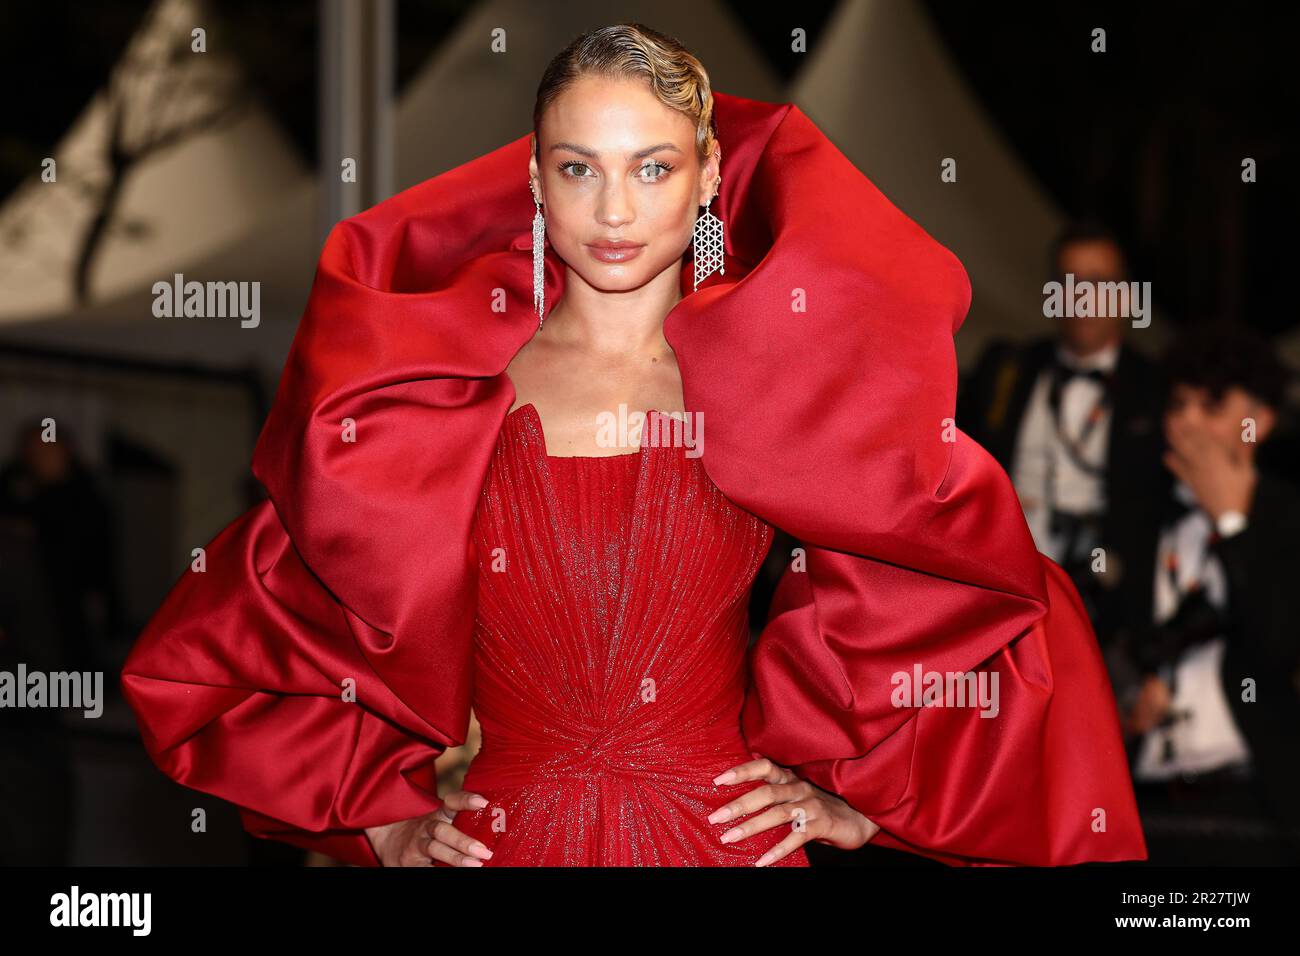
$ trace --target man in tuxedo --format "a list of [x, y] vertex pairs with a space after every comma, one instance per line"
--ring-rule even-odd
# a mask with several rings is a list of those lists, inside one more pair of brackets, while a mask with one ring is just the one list
[[1164, 422], [1168, 448], [1164, 461], [1176, 479], [1158, 538], [1152, 626], [1135, 636], [1130, 650], [1144, 679], [1136, 703], [1126, 716], [1125, 729], [1134, 742], [1133, 771], [1153, 864], [1213, 864], [1300, 863], [1300, 772], [1296, 739], [1300, 718], [1300, 489], [1267, 468], [1266, 441], [1275, 434], [1289, 375], [1265, 341], [1242, 330], [1206, 329], [1179, 338], [1166, 359], [1172, 388]]
[[[1127, 621], [1149, 621], [1152, 565], [1156, 529], [1152, 505], [1164, 498], [1169, 481], [1161, 465], [1160, 418], [1164, 403], [1164, 383], [1159, 367], [1125, 342], [1132, 316], [1107, 314], [1058, 318], [1054, 334], [1022, 344], [994, 341], [958, 387], [957, 424], [992, 454], [1011, 476], [1039, 550], [1062, 565], [1076, 583], [1107, 656], [1118, 693], [1127, 670], [1111, 648]], [[1103, 227], [1080, 222], [1069, 227], [1054, 242], [1050, 257], [1052, 278], [1058, 281], [1127, 282], [1129, 277], [1125, 256], [1115, 235]]]

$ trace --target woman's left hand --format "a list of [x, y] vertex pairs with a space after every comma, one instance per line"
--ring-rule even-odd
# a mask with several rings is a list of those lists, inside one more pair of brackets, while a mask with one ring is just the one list
[[767, 758], [756, 755], [757, 759], [735, 766], [714, 779], [715, 784], [732, 786], [758, 780], [765, 781], [766, 785], [751, 790], [714, 811], [707, 820], [716, 823], [756, 814], [721, 834], [722, 843], [731, 843], [779, 826], [790, 825], [793, 832], [757, 860], [755, 866], [765, 866], [784, 857], [812, 839], [843, 849], [856, 849], [874, 837], [881, 828], [837, 796], [821, 789]]

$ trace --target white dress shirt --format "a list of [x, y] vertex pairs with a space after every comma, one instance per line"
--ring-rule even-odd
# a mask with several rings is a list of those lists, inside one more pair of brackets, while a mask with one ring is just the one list
[[[1017, 438], [1011, 476], [1037, 548], [1055, 561], [1063, 562], [1066, 542], [1050, 532], [1050, 502], [1054, 501], [1057, 511], [1081, 515], [1097, 514], [1106, 507], [1103, 476], [1090, 474], [1077, 466], [1057, 434], [1049, 401], [1053, 370], [1049, 367], [1041, 371], [1029, 399]], [[1089, 378], [1072, 378], [1063, 388], [1061, 398], [1061, 422], [1066, 434], [1077, 437], [1084, 431], [1086, 419], [1103, 395], [1103, 386]], [[1083, 370], [1096, 369], [1112, 372], [1118, 359], [1119, 342], [1082, 359], [1058, 345], [1058, 356], [1063, 364]], [[1108, 407], [1080, 450], [1086, 461], [1105, 466], [1112, 413]]]
[[[1142, 739], [1133, 776], [1142, 780], [1162, 780], [1186, 773], [1202, 773], [1250, 762], [1250, 751], [1234, 720], [1219, 675], [1226, 644], [1222, 636], [1191, 648], [1173, 665], [1174, 687], [1170, 712], [1186, 715], [1167, 728], [1154, 728]], [[1179, 521], [1163, 530], [1159, 541], [1155, 582], [1155, 623], [1163, 623], [1175, 614], [1180, 597], [1198, 578], [1211, 605], [1222, 610], [1227, 600], [1227, 581], [1221, 564], [1208, 547], [1213, 524], [1209, 516], [1197, 506], [1195, 496], [1183, 482], [1176, 483], [1175, 494], [1193, 508]], [[1166, 567], [1170, 552], [1176, 556], [1177, 591]], [[1173, 760], [1164, 760], [1166, 739], [1173, 743]]]

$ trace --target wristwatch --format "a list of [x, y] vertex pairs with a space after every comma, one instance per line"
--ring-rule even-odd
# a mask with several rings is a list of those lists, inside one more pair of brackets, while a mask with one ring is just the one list
[[1239, 511], [1231, 510], [1222, 513], [1215, 522], [1216, 531], [1221, 539], [1230, 537], [1244, 530], [1248, 524], [1246, 515]]

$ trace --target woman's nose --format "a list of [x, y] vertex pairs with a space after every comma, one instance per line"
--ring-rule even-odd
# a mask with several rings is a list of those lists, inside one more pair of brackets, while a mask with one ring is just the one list
[[620, 186], [611, 186], [602, 193], [598, 213], [598, 219], [603, 223], [612, 227], [620, 227], [632, 221], [635, 217], [626, 190]]

